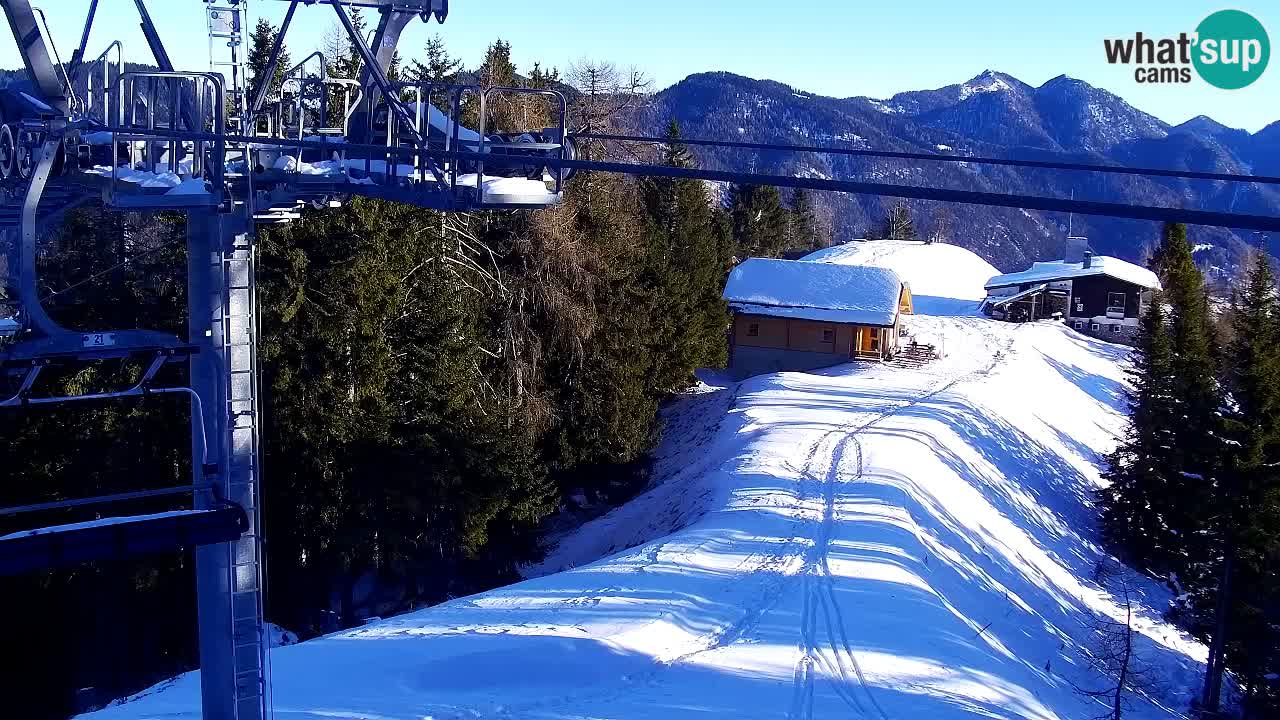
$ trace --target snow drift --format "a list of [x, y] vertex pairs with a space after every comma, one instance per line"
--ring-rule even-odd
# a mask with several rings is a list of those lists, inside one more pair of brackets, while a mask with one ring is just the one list
[[865, 265], [891, 269], [912, 288], [917, 313], [928, 315], [969, 315], [986, 296], [984, 285], [989, 278], [999, 274], [996, 268], [969, 250], [949, 244], [927, 244], [916, 241], [878, 240], [874, 241], [857, 241], [820, 250], [805, 256], [805, 260], [840, 264]]

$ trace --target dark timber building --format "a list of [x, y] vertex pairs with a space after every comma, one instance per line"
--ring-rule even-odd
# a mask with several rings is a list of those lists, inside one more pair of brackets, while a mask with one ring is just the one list
[[1069, 238], [1067, 257], [1060, 261], [1036, 262], [1028, 270], [993, 277], [985, 285], [988, 295], [983, 305], [985, 314], [1000, 319], [1021, 322], [1058, 317], [1078, 331], [1109, 341], [1131, 343], [1136, 335], [1143, 310], [1160, 284], [1154, 273], [1137, 265], [1110, 256], [1094, 256], [1082, 238]]

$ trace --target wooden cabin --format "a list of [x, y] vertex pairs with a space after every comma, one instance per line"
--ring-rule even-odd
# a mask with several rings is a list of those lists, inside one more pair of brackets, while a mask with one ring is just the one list
[[739, 378], [772, 372], [813, 370], [855, 360], [885, 360], [898, 353], [901, 315], [913, 312], [910, 288], [890, 269], [819, 262], [751, 258], [736, 267], [730, 275], [724, 294], [733, 314], [730, 342], [730, 371]]

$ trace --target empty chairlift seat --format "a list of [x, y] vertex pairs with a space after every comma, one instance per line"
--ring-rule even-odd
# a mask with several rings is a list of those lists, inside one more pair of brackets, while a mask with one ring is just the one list
[[143, 555], [177, 551], [184, 548], [234, 540], [248, 529], [247, 513], [239, 506], [228, 505], [206, 510], [182, 510], [146, 515], [118, 517], [33, 529], [0, 536], [0, 575], [14, 575], [90, 562], [121, 560]]

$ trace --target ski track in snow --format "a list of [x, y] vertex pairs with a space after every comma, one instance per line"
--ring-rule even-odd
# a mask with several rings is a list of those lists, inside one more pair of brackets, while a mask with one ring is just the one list
[[[909, 318], [915, 334], [945, 338], [948, 356], [921, 370], [871, 364], [752, 378], [684, 406], [660, 452], [656, 484], [627, 504], [567, 534], [532, 580], [274, 651], [276, 715], [280, 720], [457, 720], [476, 718], [523, 720], [777, 718], [1088, 720], [1101, 712], [1070, 685], [1096, 681], [1082, 670], [1089, 614], [1116, 614], [1116, 603], [1086, 577], [1099, 558], [1087, 496], [1097, 484], [1098, 462], [1121, 428], [1123, 351], [1050, 324], [1015, 326], [954, 312], [971, 292], [936, 266], [915, 278], [906, 277], [902, 248], [919, 257], [918, 245], [860, 245], [858, 261], [895, 263], [921, 297], [938, 298], [942, 314]], [[1140, 578], [1140, 648], [1168, 686], [1160, 697], [1138, 703], [1127, 718], [1150, 720], [1181, 717], [1204, 650], [1161, 622], [1157, 614], [1169, 593]], [[94, 720], [196, 720], [199, 676], [192, 672], [100, 713]]]
[[[858, 434], [895, 415], [959, 384], [990, 374], [1012, 347], [1013, 341], [1011, 336], [1002, 349], [994, 355], [991, 364], [979, 371], [949, 380], [900, 407], [889, 410], [862, 425], [849, 429], [833, 430], [814, 444], [807, 458], [805, 476], [811, 479], [825, 471], [825, 479], [821, 481], [824, 504], [824, 514], [812, 550], [801, 573], [803, 580], [804, 611], [800, 620], [801, 641], [799, 647], [802, 656], [796, 664], [791, 708], [787, 718], [791, 720], [810, 720], [813, 716], [815, 666], [820, 665], [827, 670], [834, 690], [850, 709], [865, 717], [867, 712], [859, 698], [863, 694], [882, 720], [888, 720], [888, 716], [876, 701], [848, 640], [850, 626], [845, 620], [832, 589], [833, 581], [828, 555], [830, 539], [836, 520], [835, 507], [837, 482], [859, 482], [863, 475], [863, 452]], [[834, 669], [817, 637], [817, 612], [820, 608], [823, 616], [830, 651], [834, 658]], [[841, 480], [841, 469], [845, 460], [846, 448], [851, 445], [855, 451], [855, 469], [850, 480]], [[843, 435], [836, 443], [834, 451], [819, 463], [814, 463], [819, 447], [837, 435]], [[856, 675], [856, 683], [850, 678], [845, 666], [846, 661]]]

